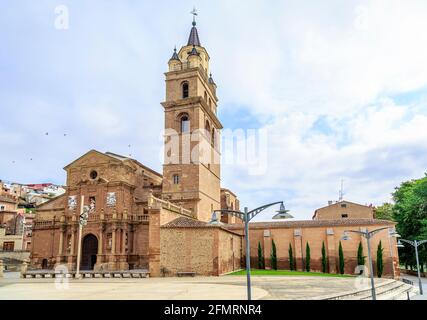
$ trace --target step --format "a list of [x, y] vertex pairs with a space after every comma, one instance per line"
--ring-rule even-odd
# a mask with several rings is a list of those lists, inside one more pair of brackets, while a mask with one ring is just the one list
[[405, 285], [398, 289], [388, 294], [382, 295], [377, 299], [380, 300], [407, 300], [407, 292], [409, 292], [409, 295], [410, 297], [415, 295], [417, 293], [415, 293], [413, 288], [411, 285], [405, 284]]
[[[370, 285], [362, 289], [358, 290], [356, 289], [344, 292], [342, 292], [338, 294], [332, 294], [314, 297], [313, 299], [320, 300], [357, 300], [361, 299], [358, 297], [363, 296], [368, 294], [370, 295], [371, 290]], [[383, 283], [375, 285], [376, 289], [377, 290], [381, 288], [382, 288], [395, 285], [396, 280], [389, 279]]]
[[[407, 285], [401, 282], [395, 281], [392, 285], [376, 289], [376, 292], [377, 300], [381, 300], [381, 296], [393, 295], [394, 292], [401, 290], [408, 290]], [[360, 297], [360, 300], [368, 300], [372, 299], [372, 296], [370, 291], [369, 294], [366, 294]]]
[[[371, 298], [371, 288], [370, 283], [369, 281], [369, 285], [363, 289], [358, 291], [353, 295], [345, 296], [340, 299], [344, 300], [362, 300], [366, 298]], [[377, 294], [379, 292], [385, 292], [395, 287], [396, 285], [396, 281], [392, 280], [390, 280], [385, 283], [380, 284], [375, 286]]]

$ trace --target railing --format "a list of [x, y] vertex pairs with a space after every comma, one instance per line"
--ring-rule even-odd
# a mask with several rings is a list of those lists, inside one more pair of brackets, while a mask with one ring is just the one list
[[157, 198], [153, 196], [150, 196], [148, 202], [149, 200], [149, 207], [155, 205], [159, 205], [164, 209], [166, 209], [186, 216], [193, 217], [192, 211], [184, 208], [181, 206], [172, 203], [168, 201]]
[[[149, 222], [149, 214], [131, 214], [117, 213], [115, 214], [104, 214], [102, 218], [100, 214], [89, 214], [88, 222], [96, 222], [116, 220], [121, 220], [137, 222]], [[33, 229], [40, 229], [58, 226], [64, 222], [69, 223], [73, 221], [72, 216], [63, 216], [63, 221], [50, 219], [50, 220], [45, 219], [41, 220], [35, 220]]]
[[43, 228], [55, 226], [55, 223], [58, 221], [52, 220], [36, 220], [38, 221], [34, 221], [34, 224], [33, 229], [39, 228]]

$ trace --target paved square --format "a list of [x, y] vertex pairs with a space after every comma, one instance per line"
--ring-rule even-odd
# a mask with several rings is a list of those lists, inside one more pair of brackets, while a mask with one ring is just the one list
[[[0, 299], [32, 299], [51, 300], [74, 299], [105, 300], [116, 299], [123, 300], [142, 299], [155, 300], [159, 299], [170, 300], [176, 299], [191, 300], [205, 299], [216, 300], [222, 299], [231, 300], [246, 299], [246, 278], [241, 276], [204, 277], [186, 278], [112, 279], [83, 279], [79, 280], [69, 279], [68, 288], [66, 283], [61, 283], [61, 279], [23, 279], [17, 278], [18, 274], [6, 274], [6, 278], [0, 279]], [[356, 278], [312, 277], [286, 276], [252, 276], [252, 282], [253, 286], [252, 291], [253, 299], [311, 299], [322, 296], [356, 290], [355, 283]], [[379, 279], [377, 284], [381, 283], [387, 279]]]

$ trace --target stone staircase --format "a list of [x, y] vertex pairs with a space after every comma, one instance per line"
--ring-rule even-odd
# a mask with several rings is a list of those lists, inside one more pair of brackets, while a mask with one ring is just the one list
[[[376, 285], [376, 296], [377, 300], [408, 300], [408, 295], [411, 297], [417, 294], [417, 290], [414, 286], [395, 280], [388, 280], [380, 284]], [[368, 287], [363, 289], [354, 291], [331, 295], [321, 297], [320, 299], [325, 300], [371, 300], [371, 289], [372, 288]]]

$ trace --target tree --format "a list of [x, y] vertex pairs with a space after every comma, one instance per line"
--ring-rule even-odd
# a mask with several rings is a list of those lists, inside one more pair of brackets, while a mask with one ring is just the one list
[[289, 257], [289, 267], [291, 271], [295, 270], [295, 262], [294, 260], [292, 246], [290, 242], [289, 245], [289, 251], [288, 249]]
[[345, 270], [345, 264], [343, 250], [341, 240], [339, 243], [339, 270], [340, 274], [344, 274]]
[[306, 255], [305, 264], [305, 268], [307, 272], [310, 272], [310, 247], [307, 241], [306, 246]]
[[276, 246], [274, 241], [272, 238], [272, 244], [271, 261], [271, 265], [272, 269], [277, 270], [277, 259]]
[[328, 263], [327, 258], [325, 244], [323, 240], [322, 245], [321, 253], [322, 255], [322, 272], [325, 273], [327, 272]]
[[376, 260], [377, 266], [377, 277], [380, 279], [383, 273], [383, 267], [384, 269], [383, 262], [383, 250], [381, 240], [380, 241], [378, 245], [377, 252], [377, 262]]
[[[403, 238], [411, 240], [427, 238], [427, 173], [423, 178], [402, 182], [399, 187], [396, 188], [393, 194], [394, 205], [392, 210], [393, 217], [397, 224], [397, 231]], [[399, 250], [399, 258], [401, 262], [411, 268], [416, 265], [416, 264], [412, 246], [406, 246]], [[420, 265], [424, 265], [427, 260], [427, 246], [421, 246], [419, 252]]]
[[[365, 258], [366, 258], [363, 254], [363, 247], [361, 242], [359, 242], [359, 244], [357, 254], [357, 262], [358, 266], [364, 266], [365, 264]], [[363, 272], [363, 270], [360, 270], [360, 274], [364, 273]]]
[[258, 248], [258, 269], [263, 269], [265, 268], [265, 264], [264, 253], [261, 247], [261, 243], [259, 241]]
[[384, 204], [380, 206], [375, 209], [375, 218], [378, 219], [385, 220], [389, 220], [393, 221], [394, 220], [393, 215], [393, 204], [389, 203], [382, 203]]

